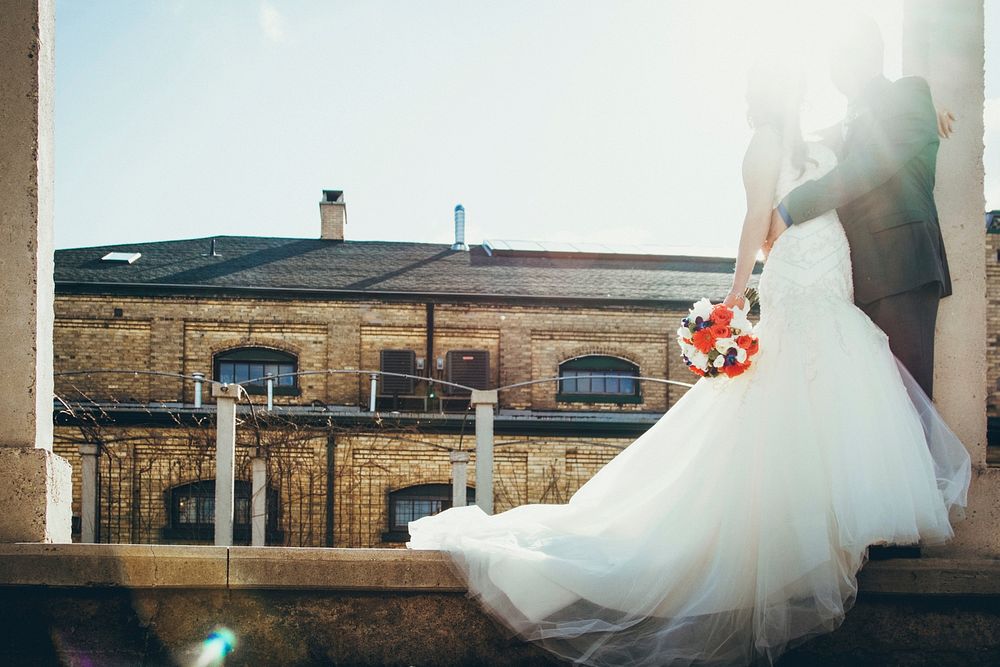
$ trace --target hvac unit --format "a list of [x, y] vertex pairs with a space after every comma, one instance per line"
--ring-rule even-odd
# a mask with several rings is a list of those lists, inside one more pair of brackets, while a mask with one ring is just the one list
[[[490, 381], [489, 351], [485, 350], [452, 350], [447, 353], [447, 378], [448, 382], [459, 384], [478, 389], [488, 388]], [[444, 389], [447, 394], [469, 396], [469, 391], [445, 384]]]
[[[417, 379], [410, 377], [401, 377], [397, 375], [382, 375], [379, 382], [376, 403], [376, 407], [379, 411], [426, 412], [427, 408], [427, 396], [414, 396]], [[419, 365], [414, 351], [408, 350], [381, 350], [380, 355], [380, 370], [386, 373], [395, 373], [411, 375], [415, 375]]]
[[[381, 350], [380, 355], [380, 370], [384, 373], [395, 373], [411, 375], [415, 374], [416, 359], [415, 352], [410, 350], [391, 349], [393, 350]], [[415, 379], [411, 377], [401, 377], [397, 375], [382, 375], [378, 393], [383, 396], [406, 395], [414, 394]]]

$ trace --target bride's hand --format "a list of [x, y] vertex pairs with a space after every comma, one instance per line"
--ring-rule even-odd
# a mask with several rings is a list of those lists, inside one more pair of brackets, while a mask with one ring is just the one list
[[746, 298], [744, 292], [733, 289], [726, 296], [721, 304], [732, 309], [735, 305], [741, 309], [744, 309]]

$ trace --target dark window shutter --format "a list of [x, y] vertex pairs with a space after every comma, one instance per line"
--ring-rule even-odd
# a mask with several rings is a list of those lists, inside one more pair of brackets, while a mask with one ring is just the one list
[[[487, 389], [490, 383], [490, 375], [489, 352], [485, 350], [452, 350], [447, 353], [447, 369], [448, 381], [478, 389]], [[468, 391], [445, 385], [449, 394], [468, 394]]]
[[[415, 374], [415, 352], [411, 350], [381, 350], [381, 371], [390, 373]], [[380, 395], [405, 395], [414, 393], [415, 379], [388, 375], [382, 375], [381, 379]]]

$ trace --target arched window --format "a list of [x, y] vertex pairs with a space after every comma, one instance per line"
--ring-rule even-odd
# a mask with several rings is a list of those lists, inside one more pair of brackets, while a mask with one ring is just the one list
[[559, 367], [559, 387], [557, 395], [557, 401], [580, 402], [637, 403], [642, 401], [639, 382], [636, 378], [640, 375], [638, 366], [622, 358], [605, 355], [586, 355], [573, 358], [562, 362]]
[[[169, 520], [164, 532], [164, 538], [194, 541], [210, 541], [214, 539], [215, 508], [215, 480], [201, 480], [175, 486], [165, 494]], [[234, 541], [238, 543], [249, 543], [251, 535], [251, 483], [244, 480], [236, 480], [235, 484], [234, 525]], [[278, 529], [278, 493], [273, 489], [267, 488], [267, 523], [265, 532], [268, 543], [281, 542], [281, 535]]]
[[298, 365], [296, 357], [289, 353], [271, 348], [257, 347], [248, 347], [224, 351], [216, 354], [214, 358], [214, 374], [217, 381], [225, 383], [241, 383], [249, 381], [244, 387], [249, 393], [261, 393], [266, 391], [266, 375], [274, 376], [274, 394], [298, 395], [297, 376], [288, 374], [298, 372]]
[[[388, 496], [388, 510], [389, 521], [388, 532], [383, 534], [383, 541], [404, 541], [409, 539], [408, 522], [424, 516], [435, 514], [452, 506], [452, 484], [420, 484], [392, 491]], [[475, 504], [475, 488], [467, 487], [467, 504]]]

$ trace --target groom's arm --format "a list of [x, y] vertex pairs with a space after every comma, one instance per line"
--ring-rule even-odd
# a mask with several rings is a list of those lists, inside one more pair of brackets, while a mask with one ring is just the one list
[[803, 184], [792, 191], [780, 203], [777, 210], [787, 225], [806, 221], [845, 204], [873, 190], [886, 182], [908, 162], [930, 144], [939, 142], [937, 116], [926, 80], [914, 77], [897, 83], [884, 102], [891, 107], [879, 113], [873, 127], [874, 134], [869, 144], [851, 152], [850, 156], [821, 178]]

